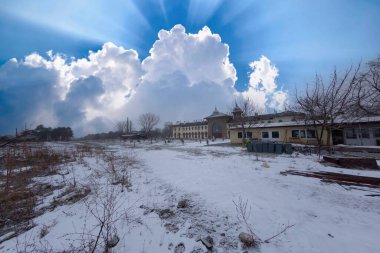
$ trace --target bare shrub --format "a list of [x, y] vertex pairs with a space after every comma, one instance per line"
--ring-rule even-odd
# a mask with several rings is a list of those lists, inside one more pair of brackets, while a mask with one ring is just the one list
[[135, 154], [131, 152], [120, 156], [117, 156], [112, 152], [105, 155], [106, 168], [106, 172], [110, 178], [113, 185], [121, 184], [121, 191], [124, 192], [124, 187], [128, 188], [132, 186], [131, 179], [131, 170], [138, 164], [138, 160], [136, 158]]
[[[96, 224], [91, 228], [84, 226], [82, 233], [78, 234], [68, 234], [63, 237], [73, 242], [69, 248], [68, 252], [111, 252], [111, 249], [117, 245], [120, 239], [116, 227], [117, 222], [124, 217], [124, 213], [121, 209], [121, 205], [119, 196], [114, 187], [108, 183], [104, 187], [103, 185], [105, 191], [98, 191], [94, 188], [94, 193], [91, 198], [85, 199], [85, 204], [90, 215], [90, 216], [96, 220]], [[72, 238], [74, 235], [75, 239]]]
[[261, 240], [256, 234], [253, 227], [248, 221], [250, 217], [251, 211], [251, 207], [248, 208], [248, 200], [243, 200], [240, 196], [237, 202], [233, 201], [237, 214], [237, 218], [239, 222], [244, 224], [247, 230], [249, 235], [252, 242], [251, 245], [246, 245], [249, 246], [258, 246], [261, 242]]
[[285, 226], [282, 230], [267, 239], [263, 240], [258, 237], [254, 231], [254, 227], [248, 221], [250, 217], [251, 211], [251, 207], [249, 206], [248, 208], [248, 200], [243, 200], [240, 196], [237, 202], [233, 201], [234, 204], [236, 209], [237, 214], [237, 218], [239, 222], [244, 224], [248, 232], [247, 234], [243, 233], [240, 235], [245, 234], [241, 237], [249, 237], [247, 238], [239, 238], [244, 242], [246, 246], [251, 246], [258, 247], [260, 243], [264, 242], [268, 243], [275, 238], [286, 232], [289, 228], [291, 228], [296, 225], [294, 224]]
[[92, 156], [94, 151], [93, 152], [93, 148], [90, 144], [84, 143], [80, 144], [77, 144], [76, 146], [76, 150], [79, 156], [80, 157], [82, 158], [86, 156]]

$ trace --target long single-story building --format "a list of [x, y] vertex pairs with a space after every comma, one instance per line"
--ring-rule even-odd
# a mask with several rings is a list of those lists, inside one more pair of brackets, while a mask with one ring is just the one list
[[[318, 144], [317, 135], [321, 130], [321, 126], [314, 127], [312, 124], [305, 122], [303, 114], [290, 111], [286, 111], [278, 113], [264, 114], [257, 114], [248, 118], [242, 118], [242, 111], [236, 104], [231, 114], [220, 113], [216, 108], [210, 115], [199, 121], [176, 123], [172, 128], [172, 137], [178, 139], [194, 139], [229, 138], [233, 144], [242, 143], [242, 139], [252, 139], [273, 141], [290, 143], [309, 144], [314, 145]], [[364, 146], [380, 146], [380, 116], [374, 117], [364, 117], [344, 123], [340, 122], [336, 127], [328, 131], [324, 131], [322, 138], [322, 144], [327, 145], [331, 144], [336, 145], [340, 144]], [[243, 131], [243, 122], [245, 122]], [[245, 136], [242, 135], [245, 131]]]
[[[314, 127], [312, 124], [306, 122], [299, 117], [298, 118], [294, 118], [289, 121], [271, 114], [273, 119], [266, 121], [256, 121], [257, 123], [245, 127], [246, 138], [250, 138], [260, 140], [276, 141], [280, 142], [306, 144], [314, 145], [318, 144], [317, 136], [321, 131], [321, 126]], [[325, 130], [321, 139], [322, 145], [336, 145], [341, 144], [363, 146], [380, 146], [380, 117], [363, 117], [343, 124], [341, 123], [337, 124], [336, 127], [330, 130]], [[241, 143], [243, 138], [243, 133], [241, 124], [235, 124], [230, 124], [229, 130], [231, 143]]]

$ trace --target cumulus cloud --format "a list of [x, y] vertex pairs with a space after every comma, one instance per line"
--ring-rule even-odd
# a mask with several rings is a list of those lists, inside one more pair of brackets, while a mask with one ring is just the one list
[[144, 74], [134, 97], [126, 106], [125, 111], [129, 114], [134, 112], [141, 113], [145, 111], [151, 111], [160, 115], [164, 121], [201, 119], [209, 114], [215, 105], [224, 110], [228, 105], [232, 103], [235, 90], [233, 86], [237, 79], [235, 67], [229, 62], [229, 50], [228, 45], [222, 43], [220, 36], [211, 32], [209, 28], [205, 27], [196, 34], [187, 34], [183, 25], [176, 25], [169, 31], [162, 30], [158, 33], [159, 38], [154, 44], [150, 51], [150, 55], [142, 63]]
[[251, 70], [248, 91], [238, 92], [234, 86], [237, 79], [235, 68], [229, 59], [229, 46], [223, 43], [218, 34], [213, 34], [209, 28], [205, 27], [196, 34], [187, 33], [183, 25], [176, 25], [170, 31], [162, 30], [158, 33], [158, 38], [151, 48], [149, 56], [142, 61], [135, 50], [123, 48], [110, 42], [106, 43], [96, 52], [90, 51], [88, 57], [77, 59], [49, 51], [45, 57], [33, 52], [22, 60], [11, 59], [0, 67], [0, 133], [10, 133], [16, 127], [32, 124], [59, 125], [71, 126], [77, 136], [93, 132], [112, 130], [117, 121], [128, 117], [137, 119], [140, 113], [153, 112], [161, 116], [162, 121], [191, 120], [204, 118], [216, 105], [222, 111], [227, 109], [237, 97], [250, 97], [263, 112], [267, 107], [281, 109], [287, 98], [287, 93], [278, 89], [276, 79], [279, 73], [277, 68], [264, 55], [260, 60], [250, 63]]
[[159, 80], [163, 77], [179, 71], [185, 75], [189, 82], [189, 87], [202, 82], [213, 82], [220, 85], [228, 84], [232, 87], [237, 79], [236, 75], [236, 71], [234, 67], [229, 61], [229, 48], [227, 44], [222, 43], [219, 35], [213, 34], [209, 28], [205, 27], [196, 34], [190, 34], [186, 33], [185, 28], [181, 25], [176, 25], [170, 31], [162, 30], [158, 33], [159, 38], [154, 44], [150, 51], [150, 55], [142, 62], [142, 66], [145, 72], [144, 80], [151, 81]]
[[260, 60], [251, 62], [249, 65], [252, 71], [249, 75], [249, 86], [247, 91], [242, 92], [242, 96], [246, 98], [251, 98], [255, 103], [258, 108], [258, 111], [265, 111], [267, 107], [280, 111], [284, 109], [284, 106], [287, 100], [287, 93], [281, 90], [277, 90], [278, 86], [276, 80], [279, 74], [279, 70], [275, 66], [267, 57], [261, 56]]
[[67, 60], [65, 56], [48, 51], [46, 58], [34, 52], [19, 61], [12, 59], [0, 67], [0, 94], [1, 100], [0, 109], [2, 113], [0, 120], [0, 133], [11, 133], [15, 127], [21, 127], [39, 124], [53, 125], [65, 124], [73, 127], [77, 135], [82, 135], [91, 131], [111, 130], [117, 117], [115, 113], [118, 109], [122, 108], [133, 95], [143, 73], [141, 63], [135, 50], [128, 50], [110, 43], [105, 43], [101, 49], [96, 52], [90, 51], [87, 58]]

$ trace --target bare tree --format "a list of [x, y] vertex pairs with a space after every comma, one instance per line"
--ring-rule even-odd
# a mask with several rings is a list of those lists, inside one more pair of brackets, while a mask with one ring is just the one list
[[147, 113], [140, 115], [139, 120], [139, 122], [141, 127], [141, 131], [143, 131], [147, 136], [147, 137], [151, 139], [151, 144], [152, 142], [151, 134], [152, 132], [154, 127], [158, 124], [160, 120], [159, 116], [156, 115], [152, 113]]
[[356, 92], [357, 98], [356, 97], [357, 104], [359, 108], [359, 112], [366, 115], [380, 115], [380, 56], [375, 60], [367, 63], [368, 68], [366, 72], [365, 72], [359, 77], [356, 88]]
[[161, 132], [163, 138], [170, 138], [172, 136], [172, 132], [173, 126], [172, 122], [165, 122], [164, 126]]
[[132, 122], [127, 116], [127, 120], [123, 121], [120, 121], [116, 123], [116, 128], [118, 132], [123, 133], [128, 133], [132, 131]]
[[345, 71], [340, 78], [335, 68], [332, 76], [327, 84], [325, 83], [320, 75], [316, 75], [313, 85], [308, 85], [304, 94], [300, 95], [296, 94], [296, 103], [295, 110], [305, 115], [305, 123], [311, 125], [315, 130], [319, 148], [319, 155], [321, 146], [323, 143], [323, 138], [327, 133], [327, 145], [331, 145], [331, 133], [332, 129], [340, 127], [343, 123], [353, 119], [354, 111], [354, 96], [355, 98], [354, 88], [357, 81], [360, 64], [354, 69], [352, 66]]
[[233, 125], [239, 128], [241, 128], [242, 132], [242, 143], [244, 144], [246, 140], [247, 136], [247, 129], [251, 128], [252, 127], [256, 124], [257, 124], [257, 119], [259, 119], [255, 116], [257, 112], [258, 112], [257, 107], [253, 101], [248, 98], [244, 98], [238, 101], [235, 101], [235, 104], [232, 110], [232, 112], [234, 116], [234, 121]]

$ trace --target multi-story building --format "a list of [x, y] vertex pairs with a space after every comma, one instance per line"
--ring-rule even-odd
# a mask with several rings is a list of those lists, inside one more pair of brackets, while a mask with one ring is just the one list
[[172, 128], [172, 133], [173, 131], [172, 137], [178, 139], [203, 139], [208, 138], [208, 128], [207, 121], [197, 121], [193, 122], [184, 122], [175, 124]]
[[233, 117], [229, 115], [219, 112], [216, 107], [212, 114], [204, 118], [205, 120], [190, 122], [180, 122], [173, 125], [172, 130], [172, 137], [178, 139], [203, 139], [210, 138], [208, 139], [215, 138], [228, 138], [227, 123], [230, 122]]

